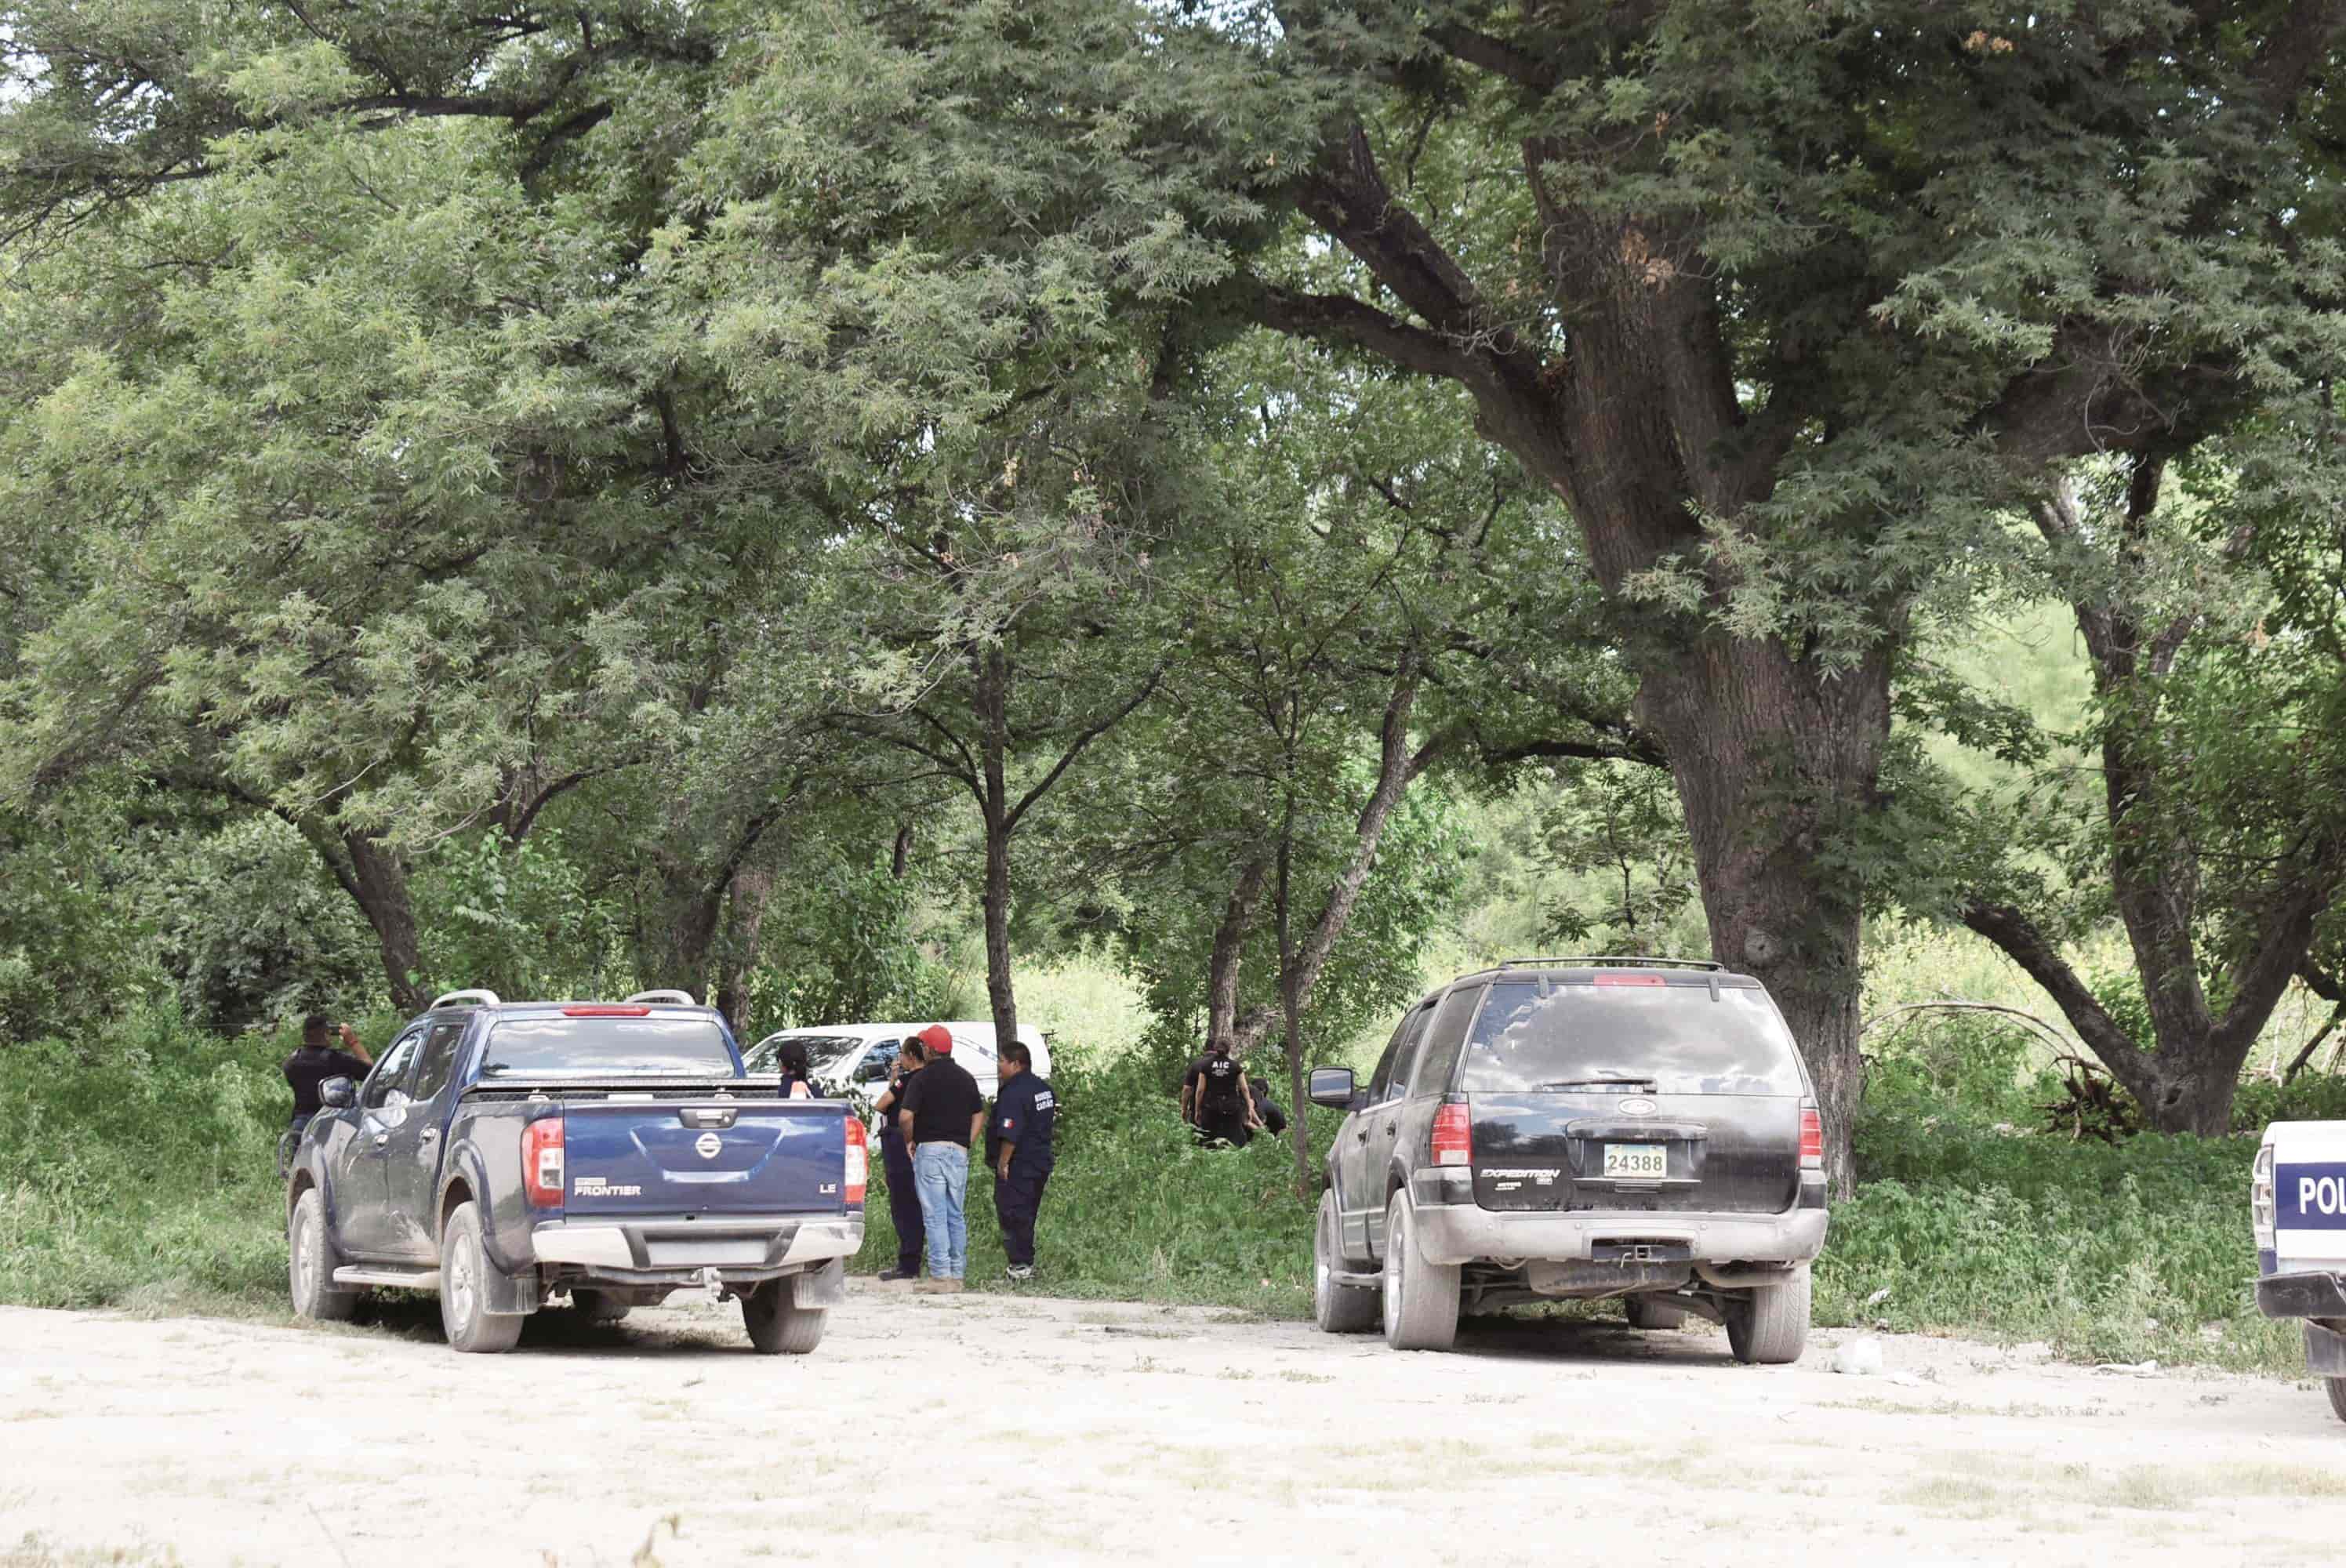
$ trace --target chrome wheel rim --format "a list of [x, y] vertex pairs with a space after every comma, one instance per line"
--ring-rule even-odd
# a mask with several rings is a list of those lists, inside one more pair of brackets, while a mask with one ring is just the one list
[[452, 1250], [449, 1286], [450, 1299], [459, 1323], [470, 1323], [473, 1314], [475, 1282], [471, 1249], [460, 1236]]
[[313, 1265], [310, 1254], [311, 1220], [306, 1209], [296, 1212], [292, 1247], [292, 1265], [297, 1309], [306, 1310], [309, 1306], [313, 1278]]
[[1387, 1251], [1383, 1265], [1384, 1288], [1382, 1293], [1382, 1313], [1386, 1332], [1389, 1337], [1395, 1332], [1399, 1321], [1403, 1267], [1402, 1254], [1405, 1240], [1406, 1213], [1396, 1213], [1389, 1223], [1386, 1239]]

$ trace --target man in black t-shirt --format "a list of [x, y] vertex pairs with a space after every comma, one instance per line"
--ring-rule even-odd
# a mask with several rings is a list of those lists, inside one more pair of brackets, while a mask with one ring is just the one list
[[926, 1234], [930, 1278], [914, 1288], [924, 1293], [957, 1293], [964, 1288], [967, 1247], [964, 1209], [971, 1146], [984, 1123], [984, 1100], [971, 1074], [953, 1059], [954, 1039], [943, 1025], [932, 1024], [917, 1035], [929, 1051], [929, 1061], [907, 1084], [898, 1112], [899, 1125], [911, 1149]]
[[304, 1020], [302, 1045], [282, 1064], [281, 1072], [294, 1096], [291, 1130], [298, 1135], [321, 1108], [319, 1087], [325, 1081], [335, 1076], [363, 1079], [372, 1066], [372, 1059], [354, 1031], [346, 1023], [337, 1026], [346, 1051], [331, 1048], [329, 1018], [323, 1013], [311, 1013]]
[[1244, 1146], [1261, 1125], [1248, 1091], [1243, 1065], [1234, 1053], [1232, 1042], [1225, 1037], [1213, 1041], [1207, 1054], [1192, 1064], [1185, 1074], [1182, 1095], [1182, 1113], [1201, 1143], [1225, 1142], [1233, 1146]]

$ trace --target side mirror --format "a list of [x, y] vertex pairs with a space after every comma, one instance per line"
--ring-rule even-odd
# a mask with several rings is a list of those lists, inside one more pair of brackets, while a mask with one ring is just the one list
[[1308, 1097], [1312, 1104], [1331, 1108], [1350, 1110], [1355, 1095], [1354, 1075], [1351, 1068], [1336, 1067], [1314, 1068], [1309, 1077]]
[[336, 1076], [323, 1081], [319, 1087], [319, 1097], [321, 1107], [334, 1109], [348, 1108], [355, 1103], [356, 1089], [352, 1080], [346, 1076]]

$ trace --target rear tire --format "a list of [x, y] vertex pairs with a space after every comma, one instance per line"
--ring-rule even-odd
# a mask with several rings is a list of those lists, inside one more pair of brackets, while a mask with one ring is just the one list
[[296, 1317], [321, 1321], [340, 1321], [352, 1317], [362, 1293], [332, 1287], [333, 1255], [326, 1237], [322, 1196], [315, 1187], [304, 1191], [297, 1201], [289, 1226], [289, 1268], [291, 1306]]
[[1418, 1247], [1413, 1213], [1405, 1193], [1397, 1193], [1389, 1200], [1382, 1291], [1382, 1320], [1386, 1341], [1392, 1349], [1404, 1350], [1449, 1350], [1454, 1342], [1460, 1307], [1461, 1270], [1457, 1266], [1438, 1266], [1427, 1260]]
[[1660, 1298], [1651, 1296], [1632, 1296], [1625, 1298], [1624, 1308], [1627, 1320], [1631, 1327], [1647, 1330], [1671, 1330], [1682, 1329], [1688, 1315], [1684, 1308], [1665, 1303]]
[[1733, 1359], [1746, 1364], [1778, 1365], [1797, 1362], [1803, 1350], [1810, 1322], [1812, 1283], [1810, 1268], [1803, 1265], [1783, 1282], [1752, 1288], [1745, 1299], [1729, 1299], [1721, 1303]]
[[1347, 1263], [1341, 1251], [1335, 1196], [1332, 1190], [1322, 1195], [1314, 1235], [1314, 1318], [1321, 1330], [1331, 1333], [1363, 1333], [1377, 1323], [1381, 1310], [1377, 1290], [1337, 1282], [1331, 1276]]
[[476, 1205], [468, 1202], [459, 1206], [450, 1215], [443, 1234], [440, 1302], [444, 1326], [450, 1349], [462, 1353], [500, 1353], [512, 1349], [522, 1333], [524, 1316], [489, 1313], [485, 1308], [488, 1284], [496, 1268], [484, 1252]]
[[761, 1354], [808, 1354], [821, 1342], [827, 1324], [827, 1310], [798, 1307], [795, 1301], [795, 1277], [766, 1281], [740, 1298], [744, 1324], [754, 1349]]
[[631, 1310], [631, 1304], [613, 1298], [609, 1293], [592, 1289], [574, 1289], [571, 1293], [572, 1308], [583, 1321], [597, 1324], [617, 1323], [627, 1318]]
[[2325, 1380], [2327, 1393], [2334, 1413], [2342, 1420], [2346, 1420], [2346, 1377], [2330, 1377]]

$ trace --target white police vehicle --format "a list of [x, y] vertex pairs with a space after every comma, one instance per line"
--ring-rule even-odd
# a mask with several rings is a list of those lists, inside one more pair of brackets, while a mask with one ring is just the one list
[[2267, 1127], [2253, 1169], [2250, 1205], [2259, 1266], [2255, 1299], [2267, 1317], [2302, 1319], [2309, 1370], [2324, 1379], [2333, 1411], [2346, 1420], [2346, 1122], [2279, 1122]]

